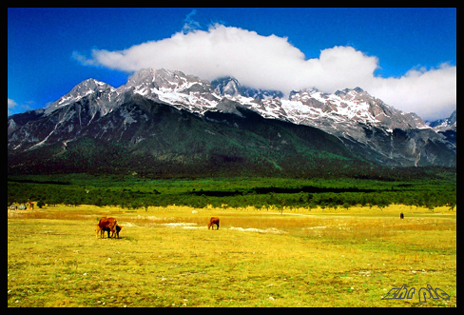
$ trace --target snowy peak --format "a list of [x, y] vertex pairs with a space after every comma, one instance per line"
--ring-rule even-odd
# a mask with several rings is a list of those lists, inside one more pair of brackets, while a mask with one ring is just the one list
[[100, 93], [112, 91], [115, 89], [113, 87], [103, 82], [91, 78], [84, 81], [77, 85], [67, 94], [63, 97], [61, 99], [65, 97], [71, 97], [75, 99], [78, 99], [94, 93]]
[[71, 91], [53, 103], [47, 108], [46, 107], [45, 113], [48, 114], [59, 108], [76, 102], [87, 96], [96, 94], [97, 97], [105, 93], [115, 92], [115, 90], [113, 87], [103, 82], [90, 78], [80, 83], [71, 89]]
[[362, 124], [370, 126], [382, 126], [387, 129], [392, 130], [396, 128], [406, 129], [429, 128], [418, 116], [412, 113], [405, 113], [385, 104], [360, 88], [339, 90], [332, 94], [323, 92], [313, 88], [296, 91], [291, 91], [288, 99], [283, 98], [283, 93], [279, 91], [256, 89], [242, 86], [236, 78], [230, 77], [225, 77], [214, 80], [211, 83], [193, 75], [187, 75], [180, 71], [174, 71], [163, 69], [141, 69], [131, 76], [126, 84], [116, 89], [105, 83], [92, 79], [86, 80], [75, 86], [71, 91], [49, 106], [44, 113], [48, 114], [59, 108], [74, 103], [85, 97], [90, 96], [94, 98], [93, 104], [104, 109], [102, 114], [106, 114], [113, 108], [118, 106], [130, 95], [137, 94], [149, 99], [202, 115], [207, 111], [224, 111], [224, 104], [232, 102], [256, 112], [264, 117], [285, 120], [293, 123], [313, 126], [333, 132], [342, 130], [333, 124]]
[[162, 101], [172, 105], [180, 104], [185, 102], [189, 103], [188, 95], [198, 93], [212, 93], [210, 83], [192, 75], [187, 75], [180, 71], [172, 71], [164, 69], [152, 70], [154, 69], [143, 69], [138, 71], [130, 77], [126, 85], [122, 86], [118, 89], [120, 93], [131, 91], [136, 94], [139, 94], [147, 98], [158, 101]]
[[338, 90], [333, 94], [335, 94], [341, 97], [354, 99], [352, 98], [358, 98], [362, 96], [370, 96], [369, 94], [359, 87], [357, 87], [353, 89], [346, 88], [343, 90]]
[[215, 92], [221, 95], [237, 96], [241, 93], [239, 91], [241, 86], [238, 80], [232, 77], [228, 76], [229, 77], [225, 77], [214, 80], [210, 83]]
[[134, 88], [139, 91], [148, 88], [154, 90], [151, 92], [160, 91], [174, 91], [179, 92], [189, 88], [190, 87], [195, 84], [202, 84], [203, 81], [197, 77], [192, 75], [187, 75], [180, 71], [172, 71], [164, 69], [160, 69], [156, 70], [152, 69], [141, 69], [132, 75], [125, 86], [127, 88]]
[[310, 125], [337, 134], [347, 133], [341, 125], [351, 124], [361, 124], [371, 126], [382, 126], [390, 131], [396, 128], [405, 129], [430, 128], [414, 113], [405, 113], [385, 104], [360, 88], [339, 90], [332, 94], [323, 92], [313, 88], [296, 91], [291, 91], [288, 99], [283, 98], [283, 93], [279, 91], [256, 89], [242, 86], [237, 79], [229, 76], [213, 80], [211, 83], [193, 75], [187, 75], [180, 71], [174, 71], [163, 69], [141, 69], [131, 76], [126, 84], [116, 89], [102, 82], [92, 79], [85, 80], [76, 86], [67, 94], [55, 102], [46, 109], [46, 114], [91, 95], [95, 98], [94, 103], [104, 109], [102, 114], [106, 114], [123, 102], [130, 95], [137, 94], [149, 99], [202, 115], [207, 111], [223, 111], [227, 103], [230, 108], [230, 103], [245, 107], [258, 113], [264, 117], [283, 120], [298, 124]]
[[187, 75], [180, 71], [174, 71], [163, 69], [154, 70], [152, 69], [143, 69], [138, 71], [130, 77], [126, 85], [121, 86], [116, 90], [120, 94], [126, 94], [127, 92], [140, 95], [148, 99], [170, 105], [178, 109], [185, 109], [191, 112], [200, 114], [217, 106], [218, 102], [222, 97], [214, 93], [209, 82], [202, 80], [198, 77], [193, 75]]
[[290, 96], [291, 100], [297, 101], [309, 106], [319, 108], [324, 113], [339, 117], [343, 117], [348, 121], [361, 123], [369, 125], [380, 125], [390, 129], [399, 128], [404, 129], [427, 128], [424, 122], [416, 115], [412, 113], [407, 113], [397, 110], [378, 99], [372, 96], [367, 92], [358, 87], [350, 89], [339, 90], [332, 94], [321, 92], [315, 89], [299, 91], [297, 92], [293, 91]]
[[325, 105], [325, 102], [328, 98], [329, 93], [320, 93], [317, 89], [307, 89], [296, 91], [291, 91], [289, 98], [290, 101], [300, 103], [307, 106], [316, 108], [323, 109]]
[[437, 131], [456, 130], [457, 125], [456, 124], [456, 109], [448, 118], [436, 120], [436, 121], [427, 122], [427, 124], [435, 130]]
[[141, 69], [135, 73], [130, 77], [129, 78], [127, 83], [126, 86], [134, 86], [147, 85], [153, 82], [154, 82], [156, 73], [157, 72], [153, 69]]
[[239, 97], [241, 96], [249, 98], [258, 99], [279, 98], [283, 98], [284, 94], [280, 91], [274, 90], [267, 90], [259, 89], [243, 86], [241, 84], [237, 79], [233, 77], [228, 76], [211, 81], [211, 85], [215, 93], [226, 96], [235, 97]]
[[307, 90], [293, 91], [290, 95], [291, 102], [300, 103], [307, 106], [301, 107], [301, 113], [307, 112], [311, 118], [325, 117], [339, 122], [343, 120], [348, 121], [362, 123], [370, 125], [380, 123], [375, 114], [373, 114], [371, 109], [373, 101], [369, 94], [359, 89], [346, 89], [342, 91], [337, 91], [333, 94], [321, 92], [316, 89], [305, 89]]

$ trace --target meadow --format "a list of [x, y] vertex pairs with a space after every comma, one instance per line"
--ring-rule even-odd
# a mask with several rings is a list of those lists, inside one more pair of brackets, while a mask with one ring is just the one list
[[[130, 209], [126, 207], [85, 205], [69, 206], [59, 204], [32, 210], [8, 210], [8, 307], [283, 307], [453, 307], [457, 306], [456, 285], [456, 208], [446, 206], [431, 208], [395, 204], [382, 207], [372, 206], [359, 206], [331, 208], [276, 207], [258, 208], [252, 207], [206, 206], [199, 209], [187, 206], [147, 207]], [[101, 216], [114, 216], [123, 227], [120, 239], [96, 239], [94, 228]], [[445, 291], [451, 299], [429, 299], [424, 303], [420, 303], [417, 291], [428, 284]], [[404, 284], [417, 290], [412, 299], [398, 299], [382, 300], [392, 288], [399, 288]], [[207, 230], [207, 221], [212, 216], [220, 216], [220, 230]], [[404, 220], [399, 219], [399, 212], [406, 214]]]

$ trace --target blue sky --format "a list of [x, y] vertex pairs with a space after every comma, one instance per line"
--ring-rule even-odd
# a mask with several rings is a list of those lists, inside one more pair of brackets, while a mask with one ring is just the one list
[[[331, 92], [337, 89], [359, 86], [393, 106], [403, 110], [416, 112], [425, 119], [442, 118], [450, 114], [456, 105], [456, 8], [413, 9], [273, 8], [242, 9], [212, 8], [68, 9], [8, 8], [8, 113], [12, 114], [31, 109], [41, 108], [56, 100], [81, 81], [91, 77], [117, 87], [126, 82], [128, 76], [142, 66], [173, 68], [210, 80], [219, 75], [232, 75], [249, 85], [264, 88], [296, 89], [313, 86]], [[219, 49], [209, 51], [211, 45]]]

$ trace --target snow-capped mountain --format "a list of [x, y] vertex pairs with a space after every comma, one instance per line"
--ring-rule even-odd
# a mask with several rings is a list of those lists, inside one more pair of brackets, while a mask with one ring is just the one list
[[428, 126], [432, 127], [434, 131], [435, 131], [444, 136], [446, 140], [452, 143], [456, 146], [457, 136], [456, 110], [452, 112], [452, 113], [449, 117], [445, 119], [441, 119], [434, 121], [430, 122], [426, 122]]
[[99, 102], [96, 105], [96, 107], [102, 110], [108, 110], [113, 105], [113, 100], [110, 96], [114, 96], [115, 88], [103, 82], [98, 81], [94, 79], [87, 79], [74, 87], [71, 91], [53, 103], [48, 106], [45, 110], [46, 114], [50, 113], [59, 108], [64, 107], [78, 101], [83, 98], [87, 96], [93, 96]]
[[[413, 113], [405, 113], [390, 106], [359, 88], [342, 90], [331, 94], [312, 89], [293, 91], [286, 98], [281, 91], [260, 90], [242, 86], [239, 81], [231, 77], [222, 78], [209, 82], [192, 75], [187, 75], [180, 71], [142, 69], [131, 76], [125, 85], [115, 88], [105, 83], [90, 79], [82, 82], [47, 108], [8, 117], [8, 147], [11, 154], [33, 150], [49, 144], [60, 143], [62, 153], [68, 143], [85, 136], [100, 139], [116, 140], [124, 138], [124, 133], [138, 124], [146, 123], [155, 118], [151, 104], [158, 104], [185, 111], [204, 119], [214, 120], [211, 113], [228, 114], [244, 117], [244, 109], [253, 112], [266, 119], [281, 121], [297, 125], [314, 127], [338, 138], [351, 152], [373, 162], [391, 165], [443, 165], [447, 166], [455, 164], [455, 144], [446, 140], [445, 136], [436, 132]], [[151, 136], [138, 131], [129, 142], [136, 144]], [[119, 133], [118, 137], [109, 137], [115, 130]], [[127, 104], [136, 104], [141, 105], [136, 108]]]
[[282, 98], [284, 95], [281, 91], [256, 89], [242, 86], [238, 80], [232, 77], [228, 76], [214, 80], [210, 83], [216, 93], [222, 95], [227, 95], [233, 97], [241, 96], [254, 98], [255, 99]]
[[434, 130], [438, 131], [455, 130], [455, 132], [457, 127], [456, 122], [456, 109], [448, 118], [436, 120], [434, 121], [426, 122], [428, 126], [432, 127]]
[[283, 92], [252, 89], [241, 86], [236, 78], [228, 77], [216, 80], [211, 83], [192, 75], [186, 75], [180, 71], [142, 69], [131, 76], [126, 84], [116, 89], [105, 83], [89, 79], [76, 86], [67, 94], [45, 109], [46, 115], [57, 109], [78, 101], [84, 97], [92, 95], [95, 100], [95, 107], [101, 110], [104, 115], [123, 101], [125, 93], [138, 94], [151, 100], [164, 102], [177, 108], [182, 108], [194, 113], [203, 114], [207, 111], [221, 110], [221, 103], [233, 104], [246, 107], [259, 113], [266, 118], [273, 118], [285, 120], [298, 124], [310, 125], [323, 128], [331, 120], [332, 132], [343, 131], [336, 125], [345, 123], [387, 127], [392, 130], [396, 128], [405, 129], [418, 129], [429, 128], [417, 115], [400, 111], [371, 96], [360, 88], [348, 89], [330, 94], [321, 92], [315, 89], [309, 89], [298, 91], [292, 91], [288, 99], [283, 99]]

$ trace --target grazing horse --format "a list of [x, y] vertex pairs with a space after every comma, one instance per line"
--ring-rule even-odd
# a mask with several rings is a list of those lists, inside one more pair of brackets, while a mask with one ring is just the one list
[[214, 230], [214, 225], [218, 226], [217, 227], [217, 231], [219, 228], [219, 221], [220, 221], [218, 217], [211, 217], [208, 225], [208, 230], [209, 230], [211, 226], [212, 230]]
[[400, 219], [404, 219], [404, 214], [402, 213], [400, 213]]
[[114, 236], [116, 232], [115, 226], [116, 228], [117, 223], [116, 219], [112, 218], [102, 217], [100, 219], [96, 229], [96, 236], [98, 239], [98, 235], [100, 232], [100, 237], [103, 238], [104, 234], [104, 230], [105, 228], [110, 230], [112, 233], [111, 237], [112, 236]]

